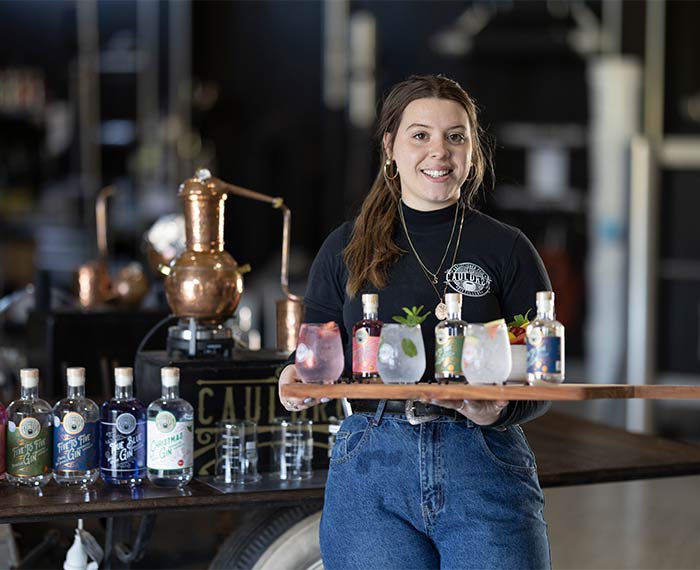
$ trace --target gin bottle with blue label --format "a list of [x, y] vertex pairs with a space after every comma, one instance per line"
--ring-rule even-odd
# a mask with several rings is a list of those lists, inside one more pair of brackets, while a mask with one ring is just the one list
[[92, 485], [99, 476], [98, 460], [99, 436], [99, 410], [97, 404], [85, 396], [85, 369], [81, 367], [69, 367], [67, 371], [67, 397], [58, 401], [53, 409], [53, 464], [54, 478], [58, 484], [65, 486], [79, 486], [84, 487]]
[[51, 481], [52, 475], [51, 469], [52, 465], [52, 413], [50, 405], [39, 397], [38, 391], [39, 379], [39, 370], [34, 368], [27, 368], [20, 371], [21, 390], [19, 399], [10, 403], [7, 409], [6, 476], [8, 482], [17, 486], [42, 487]]
[[114, 372], [115, 376], [115, 396], [101, 405], [101, 423], [100, 473], [106, 484], [118, 486], [140, 486], [146, 478], [146, 406], [133, 396], [133, 370], [129, 367], [117, 367]]
[[565, 375], [565, 328], [555, 317], [554, 300], [554, 291], [540, 291], [536, 293], [537, 317], [526, 327], [527, 363], [527, 379], [530, 384], [560, 383], [564, 381]]
[[150, 481], [157, 486], [178, 487], [186, 485], [193, 477], [194, 409], [188, 402], [179, 397], [179, 369], [172, 367], [161, 368], [162, 397], [152, 402], [147, 408], [147, 474]]

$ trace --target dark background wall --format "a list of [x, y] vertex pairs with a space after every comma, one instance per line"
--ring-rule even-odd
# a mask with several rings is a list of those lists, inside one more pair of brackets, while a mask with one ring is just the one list
[[[207, 159], [217, 177], [269, 194], [282, 196], [293, 211], [293, 252], [299, 259], [292, 269], [301, 283], [310, 259], [328, 232], [356, 211], [377, 170], [377, 145], [370, 131], [351, 126], [346, 110], [328, 110], [322, 101], [324, 2], [262, 0], [254, 2], [191, 2], [191, 68], [193, 93], [205, 86], [217, 93], [211, 104], [203, 104], [195, 95], [191, 109], [192, 129], [208, 152]], [[356, 0], [349, 3], [350, 14], [366, 11], [375, 18], [377, 38], [376, 101], [395, 83], [414, 73], [442, 73], [454, 77], [475, 97], [481, 109], [481, 121], [495, 141], [496, 190], [486, 190], [481, 207], [505, 221], [521, 227], [545, 255], [550, 250], [566, 270], [563, 279], [569, 294], [570, 350], [580, 351], [581, 325], [585, 307], [584, 291], [587, 233], [588, 151], [585, 143], [570, 150], [569, 184], [582, 198], [578, 207], [526, 208], [499, 198], [501, 188], [514, 188], [527, 199], [525, 149], [504, 136], [504, 129], [515, 122], [542, 127], [573, 124], [585, 134], [589, 118], [587, 60], [567, 42], [576, 25], [565, 3], [534, 1], [502, 2], [442, 1], [426, 2], [375, 2]], [[72, 112], [72, 141], [60, 154], [47, 153], [45, 142], [50, 120], [48, 104], [38, 115], [0, 110], [0, 227], [5, 237], [0, 241], [1, 291], [6, 294], [34, 279], [32, 256], [38, 228], [62, 224], [72, 227], [86, 244], [69, 259], [71, 268], [93, 255], [94, 228], [85, 222], [93, 205], [83, 201], [76, 177], [80, 170], [76, 102], [77, 4], [68, 1], [30, 2], [0, 1], [0, 70], [21, 67], [37, 68], [43, 74], [47, 103], [64, 102]], [[667, 36], [665, 120], [668, 132], [694, 134], [700, 132], [700, 58], [694, 26], [700, 16], [700, 2], [667, 2]], [[139, 198], [151, 191], [173, 201], [178, 182], [145, 187], [137, 173], [142, 154], [138, 136], [120, 145], [102, 145], [102, 183], [118, 182], [121, 196], [114, 203], [110, 244], [120, 261], [142, 257], [142, 234], [157, 214], [143, 209]], [[226, 231], [227, 249], [241, 262], [253, 264], [254, 272], [277, 272], [281, 227], [280, 215], [263, 204], [232, 198], [227, 203]], [[661, 207], [661, 256], [696, 259], [693, 219], [697, 173], [670, 174]], [[137, 2], [101, 0], [97, 3], [100, 51], [112, 52], [137, 48]], [[127, 73], [103, 73], [100, 78], [102, 118], [133, 120], [136, 113], [136, 75]], [[487, 26], [476, 36], [468, 54], [446, 55], [435, 48], [436, 34], [452, 27], [465, 10], [481, 6], [494, 14]], [[165, 115], [172, 38], [167, 35], [173, 5], [161, 0], [156, 3], [159, 21], [158, 110]], [[645, 1], [623, 2], [622, 54], [643, 57]], [[596, 20], [602, 16], [602, 2], [593, 0], [583, 3]]]

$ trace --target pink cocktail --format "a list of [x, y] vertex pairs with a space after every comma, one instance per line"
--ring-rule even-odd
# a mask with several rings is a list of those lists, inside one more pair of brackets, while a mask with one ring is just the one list
[[313, 323], [303, 323], [300, 329], [295, 361], [297, 372], [302, 381], [308, 383], [334, 383], [340, 376], [344, 367], [344, 359], [342, 343], [339, 329], [335, 321], [321, 324]]

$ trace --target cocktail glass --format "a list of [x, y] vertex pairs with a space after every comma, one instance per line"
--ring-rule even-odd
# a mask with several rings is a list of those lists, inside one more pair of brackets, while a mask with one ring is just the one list
[[339, 329], [335, 321], [325, 323], [305, 323], [301, 325], [295, 359], [297, 372], [302, 381], [308, 383], [334, 383], [340, 376], [344, 367], [344, 359], [342, 343]]
[[424, 345], [420, 325], [411, 326], [391, 323], [383, 325], [381, 332], [377, 363], [377, 369], [383, 382], [389, 384], [417, 383], [421, 379], [426, 366]]
[[505, 384], [512, 367], [512, 360], [506, 322], [502, 319], [484, 324], [468, 324], [465, 330], [465, 338], [462, 355], [462, 370], [469, 384]]

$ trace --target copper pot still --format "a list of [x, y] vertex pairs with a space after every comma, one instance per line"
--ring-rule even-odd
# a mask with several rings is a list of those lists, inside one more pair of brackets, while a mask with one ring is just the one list
[[[294, 315], [303, 314], [302, 298], [290, 293], [288, 289], [287, 271], [289, 251], [289, 230], [291, 214], [281, 198], [275, 198], [224, 182], [212, 176], [208, 169], [198, 169], [194, 176], [181, 183], [178, 194], [182, 201], [185, 218], [186, 246], [184, 251], [162, 270], [165, 275], [165, 290], [168, 303], [175, 316], [196, 318], [202, 320], [219, 320], [232, 316], [238, 305], [243, 291], [243, 274], [250, 270], [249, 265], [239, 266], [235, 259], [224, 249], [224, 214], [225, 204], [229, 193], [269, 203], [284, 213], [281, 286], [288, 302], [292, 303]], [[281, 323], [278, 316], [278, 348], [291, 350], [295, 347], [297, 334], [301, 319], [297, 316], [296, 332], [285, 334], [280, 345], [279, 325], [290, 331], [290, 322], [284, 315]]]
[[76, 292], [80, 306], [86, 310], [92, 310], [111, 302], [126, 305], [138, 305], [148, 292], [149, 284], [141, 265], [136, 262], [132, 262], [118, 272], [115, 276], [111, 277], [108, 270], [107, 219], [107, 199], [114, 194], [114, 187], [108, 185], [99, 192], [96, 202], [96, 219], [98, 259], [92, 260], [83, 264], [77, 269], [75, 278]]

